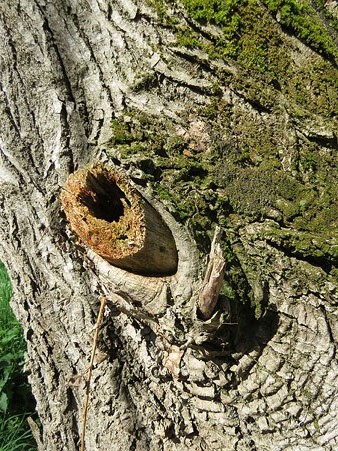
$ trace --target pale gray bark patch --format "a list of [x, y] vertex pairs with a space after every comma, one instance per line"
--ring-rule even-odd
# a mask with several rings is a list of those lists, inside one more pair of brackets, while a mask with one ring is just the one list
[[[174, 221], [161, 204], [152, 200], [171, 228], [179, 250], [179, 271], [169, 280], [139, 281], [120, 272], [86, 250], [69, 233], [59, 207], [60, 188], [70, 172], [87, 162], [97, 159], [109, 162], [104, 145], [111, 137], [111, 119], [127, 105], [179, 122], [181, 112], [206, 103], [205, 92], [218, 77], [196, 64], [203, 56], [191, 58], [167, 45], [173, 40], [170, 32], [156, 23], [156, 14], [142, 2], [81, 0], [77, 1], [12, 0], [3, 2], [0, 9], [1, 98], [0, 165], [0, 256], [7, 266], [14, 288], [13, 309], [23, 325], [28, 347], [26, 365], [42, 425], [40, 451], [76, 450], [80, 432], [84, 387], [80, 380], [88, 365], [100, 294], [104, 291], [109, 301], [99, 347], [107, 356], [93, 371], [91, 397], [88, 417], [87, 450], [269, 450], [329, 450], [337, 448], [337, 286], [327, 280], [325, 270], [286, 255], [259, 237], [263, 223], [252, 223], [238, 231], [238, 254], [248, 281], [257, 298], [265, 303], [265, 312], [259, 321], [248, 317], [230, 352], [223, 339], [224, 352], [213, 356], [206, 344], [222, 322], [216, 314], [213, 321], [198, 324], [193, 317], [205, 265], [187, 231]], [[183, 350], [178, 377], [166, 368], [164, 359], [173, 344]], [[132, 87], [150, 72], [159, 78], [157, 90], [135, 92]], [[232, 92], [232, 98], [250, 111], [254, 108]], [[122, 306], [115, 299], [119, 295]]]

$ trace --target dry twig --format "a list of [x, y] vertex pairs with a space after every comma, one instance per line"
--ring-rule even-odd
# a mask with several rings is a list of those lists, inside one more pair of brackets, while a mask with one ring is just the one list
[[93, 344], [91, 357], [86, 379], [86, 391], [84, 404], [82, 416], [82, 425], [81, 444], [80, 451], [85, 451], [85, 436], [87, 416], [88, 407], [90, 390], [90, 384], [93, 366], [97, 344], [101, 325], [103, 316], [104, 309], [107, 301], [105, 296], [102, 296], [100, 300], [101, 301], [99, 313], [97, 318], [93, 340]]

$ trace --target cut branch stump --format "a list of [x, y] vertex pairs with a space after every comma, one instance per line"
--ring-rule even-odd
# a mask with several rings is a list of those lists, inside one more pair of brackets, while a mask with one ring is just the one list
[[177, 269], [178, 258], [176, 246], [172, 233], [158, 212], [136, 191], [122, 174], [109, 166], [102, 164], [93, 164], [70, 175], [63, 188], [61, 198], [62, 207], [73, 231], [77, 234], [81, 241], [113, 265], [134, 273], [148, 275], [173, 275]]

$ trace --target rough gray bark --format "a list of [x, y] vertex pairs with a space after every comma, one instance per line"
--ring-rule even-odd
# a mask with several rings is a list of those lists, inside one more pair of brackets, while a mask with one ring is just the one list
[[[336, 347], [338, 338], [337, 285], [328, 279], [324, 269], [286, 254], [265, 237], [274, 220], [247, 223], [237, 230], [233, 246], [254, 296], [262, 301], [266, 311], [259, 321], [249, 316], [231, 347], [228, 342], [233, 325], [224, 326], [226, 307], [205, 323], [196, 317], [196, 304], [206, 266], [186, 228], [178, 223], [147, 187], [138, 189], [160, 212], [173, 233], [179, 253], [179, 266], [176, 276], [155, 279], [129, 274], [112, 266], [79, 244], [67, 228], [59, 203], [60, 189], [71, 172], [90, 161], [116, 162], [107, 149], [111, 134], [111, 121], [128, 106], [182, 124], [182, 113], [207, 103], [206, 94], [217, 80], [217, 72], [209, 71], [200, 58], [194, 58], [187, 52], [175, 52], [169, 44], [173, 41], [170, 31], [156, 22], [156, 13], [143, 2], [124, 0], [54, 0], [7, 0], [0, 5], [0, 115], [1, 119], [0, 144], [0, 257], [7, 267], [14, 286], [13, 309], [23, 325], [28, 347], [26, 366], [42, 424], [39, 450], [77, 450], [81, 428], [81, 413], [85, 389], [82, 378], [89, 363], [93, 331], [102, 292], [107, 296], [111, 307], [106, 312], [100, 347], [101, 355], [93, 372], [86, 444], [88, 450], [298, 450], [332, 450], [338, 447], [338, 370]], [[223, 87], [223, 96], [252, 112], [252, 106], [229, 88]], [[225, 351], [214, 354], [207, 342], [221, 326], [224, 336], [218, 337]], [[133, 89], [150, 73], [159, 79], [156, 90]], [[128, 174], [136, 179], [141, 177], [132, 166]], [[233, 71], [237, 68], [224, 65], [223, 70]], [[308, 51], [297, 44], [305, 58]], [[270, 122], [267, 114], [261, 119]]]

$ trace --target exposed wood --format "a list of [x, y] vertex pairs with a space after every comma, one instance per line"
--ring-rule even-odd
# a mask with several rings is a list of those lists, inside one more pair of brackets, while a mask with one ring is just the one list
[[78, 171], [70, 175], [65, 184], [61, 193], [62, 206], [72, 228], [81, 240], [101, 256], [114, 265], [135, 273], [150, 275], [167, 275], [175, 273], [177, 269], [177, 251], [172, 233], [159, 214], [127, 181], [120, 172], [106, 165], [94, 164]]
[[209, 259], [204, 279], [202, 288], [197, 301], [200, 315], [205, 320], [209, 319], [213, 314], [222, 286], [226, 267], [222, 249], [221, 246], [221, 229], [217, 226], [215, 230], [210, 252]]

